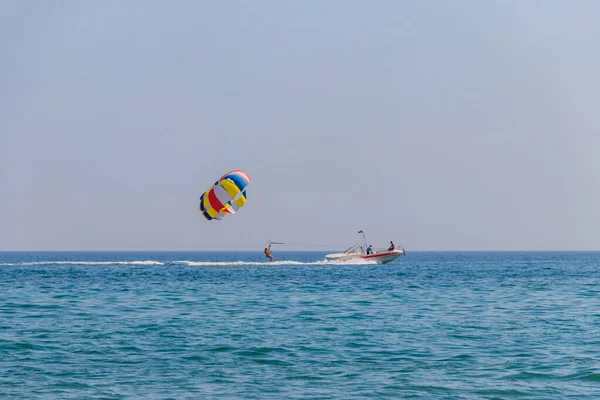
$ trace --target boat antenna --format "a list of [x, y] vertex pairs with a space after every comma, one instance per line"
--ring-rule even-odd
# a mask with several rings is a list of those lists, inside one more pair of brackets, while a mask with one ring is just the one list
[[363, 235], [363, 237], [365, 245], [365, 247], [369, 246], [367, 244], [366, 236], [365, 233], [361, 230], [360, 230], [357, 232]]

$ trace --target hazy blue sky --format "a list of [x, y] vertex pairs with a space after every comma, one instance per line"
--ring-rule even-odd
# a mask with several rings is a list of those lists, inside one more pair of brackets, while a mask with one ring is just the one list
[[[356, 242], [358, 229], [364, 229], [373, 245], [384, 246], [392, 239], [411, 250], [571, 250], [600, 248], [600, 2], [594, 1], [255, 1], [0, 1], [0, 250], [168, 250], [263, 249], [266, 236], [295, 243], [324, 244], [334, 249]], [[197, 209], [197, 199], [223, 172], [243, 168], [253, 179], [246, 208], [220, 222], [206, 222]]]

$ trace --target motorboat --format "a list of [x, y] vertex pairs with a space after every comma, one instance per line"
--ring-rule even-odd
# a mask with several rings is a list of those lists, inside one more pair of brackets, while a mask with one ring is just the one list
[[386, 249], [376, 249], [371, 253], [367, 255], [362, 248], [354, 251], [346, 251], [342, 253], [335, 253], [326, 255], [325, 258], [330, 261], [343, 262], [350, 262], [363, 260], [366, 261], [373, 261], [380, 264], [385, 264], [394, 260], [405, 253], [403, 249], [397, 249], [389, 251]]
[[400, 248], [392, 250], [384, 249], [372, 249], [368, 255], [366, 251], [367, 247], [367, 243], [365, 235], [363, 231], [359, 231], [358, 233], [363, 233], [364, 245], [360, 244], [355, 244], [341, 253], [326, 254], [325, 258], [330, 261], [337, 262], [351, 262], [372, 261], [381, 264], [386, 264], [405, 254], [404, 248], [400, 246]]

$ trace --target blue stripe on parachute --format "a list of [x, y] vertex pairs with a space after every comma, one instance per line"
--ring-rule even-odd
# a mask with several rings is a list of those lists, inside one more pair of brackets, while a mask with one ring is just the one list
[[238, 188], [241, 193], [246, 187], [246, 185], [242, 178], [236, 175], [227, 175], [223, 178], [226, 179], [228, 179], [234, 182]]

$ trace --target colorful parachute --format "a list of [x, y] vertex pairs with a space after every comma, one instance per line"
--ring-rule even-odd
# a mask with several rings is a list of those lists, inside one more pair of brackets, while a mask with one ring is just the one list
[[215, 219], [220, 220], [227, 214], [233, 214], [246, 204], [247, 197], [246, 190], [247, 186], [252, 180], [244, 171], [238, 170], [234, 170], [225, 174], [206, 191], [200, 198], [199, 209], [207, 220]]

